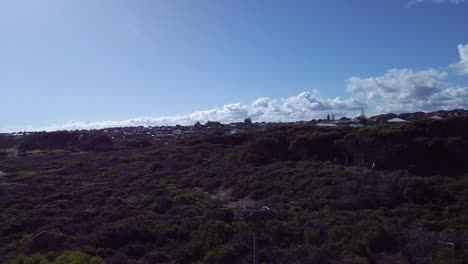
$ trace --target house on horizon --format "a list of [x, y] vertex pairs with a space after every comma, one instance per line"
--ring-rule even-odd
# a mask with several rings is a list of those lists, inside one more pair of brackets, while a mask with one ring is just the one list
[[331, 123], [317, 123], [316, 125], [320, 127], [337, 127], [338, 125]]
[[399, 118], [393, 118], [388, 120], [387, 119], [387, 123], [405, 123], [409, 121]]
[[440, 120], [444, 119], [444, 118], [438, 115], [434, 115], [430, 118], [436, 120]]

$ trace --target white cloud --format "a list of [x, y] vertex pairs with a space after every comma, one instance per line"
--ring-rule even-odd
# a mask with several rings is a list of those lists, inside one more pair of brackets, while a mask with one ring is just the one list
[[347, 89], [353, 98], [366, 102], [375, 114], [393, 112], [397, 113], [419, 111], [432, 111], [442, 109], [468, 108], [468, 87], [463, 88], [452, 85], [446, 82], [447, 73], [433, 69], [422, 71], [416, 71], [409, 69], [393, 69], [386, 72], [383, 76], [379, 77], [363, 78], [353, 77], [348, 80]]
[[338, 98], [321, 98], [317, 89], [310, 92], [303, 92], [295, 96], [279, 99], [272, 99], [264, 97], [258, 99], [249, 104], [236, 103], [224, 105], [223, 107], [208, 110], [198, 111], [184, 115], [178, 115], [162, 117], [140, 117], [126, 120], [114, 121], [80, 122], [69, 122], [62, 124], [55, 124], [44, 127], [8, 127], [3, 130], [8, 131], [43, 131], [86, 129], [95, 129], [111, 127], [134, 126], [147, 126], [174, 125], [178, 124], [183, 125], [193, 124], [198, 121], [203, 123], [207, 121], [219, 121], [223, 123], [228, 123], [242, 121], [247, 117], [251, 117], [253, 121], [260, 121], [279, 122], [303, 120], [310, 120], [314, 118], [323, 118], [329, 113], [333, 113], [337, 116], [348, 114], [354, 115], [362, 109], [366, 108], [366, 104], [354, 98], [344, 99]]
[[452, 65], [451, 66], [457, 70], [460, 74], [468, 75], [468, 44], [466, 45], [458, 45], [458, 49], [460, 57], [460, 62], [457, 63]]
[[348, 116], [352, 117], [358, 114], [361, 109], [366, 109], [367, 115], [392, 112], [396, 113], [420, 111], [432, 111], [442, 109], [468, 108], [468, 87], [459, 87], [445, 81], [449, 73], [433, 69], [418, 71], [410, 69], [390, 69], [383, 76], [366, 78], [354, 77], [349, 78], [347, 82], [347, 92], [349, 97], [345, 99], [339, 98], [322, 98], [317, 90], [302, 93], [287, 98], [275, 99], [264, 97], [259, 98], [248, 104], [238, 103], [227, 104], [218, 108], [194, 112], [189, 114], [160, 117], [140, 117], [131, 119], [114, 121], [78, 122], [73, 121], [62, 124], [55, 124], [44, 127], [7, 127], [3, 129], [4, 132], [15, 131], [43, 131], [86, 129], [96, 129], [112, 127], [176, 125], [189, 125], [199, 121], [203, 123], [210, 120], [225, 123], [241, 121], [250, 116], [253, 121], [282, 122], [304, 120], [310, 120], [316, 118], [324, 118], [328, 113], [332, 113], [336, 116]]
[[[383, 76], [366, 78], [356, 77], [348, 78], [346, 90], [349, 98], [321, 98], [318, 90], [314, 90], [286, 98], [276, 99], [261, 97], [248, 104], [238, 103], [227, 104], [221, 107], [207, 110], [193, 112], [189, 114], [160, 117], [141, 117], [119, 121], [69, 122], [62, 124], [55, 124], [44, 127], [20, 126], [0, 128], [0, 132], [25, 131], [42, 131], [86, 129], [97, 129], [111, 127], [137, 126], [184, 125], [193, 124], [198, 121], [203, 123], [210, 120], [228, 123], [241, 121], [250, 116], [253, 121], [280, 122], [307, 120], [325, 117], [328, 113], [332, 113], [336, 116], [353, 116], [365, 108], [368, 115], [392, 112], [396, 113], [420, 111], [433, 111], [443, 109], [468, 108], [468, 87], [461, 87], [447, 82], [448, 72], [432, 69], [417, 71], [410, 69], [390, 69]], [[461, 61], [450, 66], [463, 74], [468, 74], [468, 44], [458, 46]]]
[[465, 0], [413, 0], [408, 3], [408, 6], [411, 6], [419, 4], [427, 3], [444, 4], [457, 4], [457, 5], [465, 2]]

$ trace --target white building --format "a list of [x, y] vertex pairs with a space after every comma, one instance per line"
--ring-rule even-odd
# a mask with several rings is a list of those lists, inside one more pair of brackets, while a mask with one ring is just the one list
[[388, 119], [387, 123], [404, 123], [409, 122], [400, 118], [393, 118], [389, 120]]
[[337, 126], [336, 124], [328, 123], [318, 123], [317, 126], [322, 127], [337, 127]]

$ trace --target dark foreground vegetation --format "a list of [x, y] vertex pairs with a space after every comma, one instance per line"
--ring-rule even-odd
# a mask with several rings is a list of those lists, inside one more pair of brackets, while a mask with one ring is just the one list
[[269, 206], [275, 216], [258, 224], [257, 229], [260, 263], [468, 263], [468, 118], [453, 118], [444, 120], [411, 122], [403, 125], [391, 125], [357, 129], [347, 128], [321, 128], [313, 126], [288, 126], [247, 134], [198, 137], [164, 143], [137, 139], [114, 141], [106, 137], [78, 138], [67, 132], [47, 133], [21, 139], [2, 138], [4, 153], [0, 160], [0, 190], [0, 262], [19, 263], [252, 263], [251, 225], [238, 218], [243, 206]]

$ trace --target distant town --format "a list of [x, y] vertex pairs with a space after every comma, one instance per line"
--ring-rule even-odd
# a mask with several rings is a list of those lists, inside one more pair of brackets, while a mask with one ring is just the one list
[[[364, 112], [355, 118], [341, 117], [336, 119], [333, 113], [328, 114], [322, 119], [313, 119], [309, 121], [281, 122], [253, 122], [249, 117], [242, 122], [237, 122], [225, 124], [215, 121], [209, 121], [203, 124], [198, 122], [192, 125], [158, 126], [148, 126], [118, 127], [98, 129], [82, 130], [73, 130], [76, 132], [87, 134], [93, 134], [106, 135], [112, 139], [124, 139], [141, 138], [152, 139], [158, 141], [165, 141], [171, 139], [180, 139], [192, 136], [196, 136], [216, 134], [236, 134], [257, 131], [261, 131], [271, 127], [283, 125], [303, 125], [307, 124], [325, 127], [329, 127], [348, 126], [356, 128], [386, 124], [396, 124], [410, 122], [425, 119], [443, 119], [464, 116], [468, 116], [468, 110], [460, 109], [457, 109], [448, 111], [442, 110], [431, 112], [419, 112], [396, 114], [392, 113], [366, 117]], [[33, 132], [21, 131], [23, 132], [3, 133], [12, 136], [21, 137], [40, 132]]]

